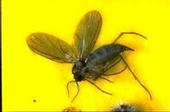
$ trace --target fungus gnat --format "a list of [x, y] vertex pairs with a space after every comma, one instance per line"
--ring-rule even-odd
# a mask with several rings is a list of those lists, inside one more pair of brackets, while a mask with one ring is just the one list
[[[92, 84], [93, 85], [98, 89], [104, 93], [111, 95], [111, 93], [105, 91], [98, 87], [93, 81], [98, 79], [101, 78], [106, 80], [109, 81], [108, 79], [103, 76], [107, 76], [114, 75], [118, 74], [128, 68], [131, 73], [135, 79], [146, 91], [149, 95], [151, 100], [152, 99], [151, 95], [149, 91], [139, 80], [133, 72], [127, 63], [121, 55], [122, 52], [127, 51], [132, 51], [134, 50], [126, 46], [120, 44], [116, 44], [117, 40], [121, 38], [123, 35], [127, 34], [131, 34], [139, 36], [146, 39], [146, 37], [138, 33], [134, 32], [122, 32], [112, 43], [105, 45], [102, 46], [92, 52], [93, 49], [97, 40], [101, 29], [102, 23], [102, 19], [101, 14], [97, 11], [90, 11], [82, 18], [76, 29], [74, 37], [74, 43], [73, 47], [68, 44], [64, 41], [52, 35], [46, 34], [47, 33], [38, 32], [30, 34], [27, 39], [27, 43], [30, 49], [34, 52], [44, 57], [56, 62], [65, 63], [70, 63], [74, 64], [72, 71], [74, 78], [74, 80], [69, 81], [67, 84], [67, 90], [69, 94], [69, 87], [68, 87], [70, 83], [75, 82], [77, 86], [78, 89], [76, 94], [72, 100], [73, 101], [77, 96], [79, 92], [79, 82], [85, 80]], [[120, 62], [121, 61], [123, 61], [126, 66], [120, 71], [116, 73], [110, 74], [105, 74], [106, 72]]]

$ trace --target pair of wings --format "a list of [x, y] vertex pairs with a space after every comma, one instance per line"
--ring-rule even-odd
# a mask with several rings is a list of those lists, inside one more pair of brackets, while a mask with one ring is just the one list
[[97, 11], [90, 11], [83, 17], [79, 23], [75, 32], [74, 39], [74, 47], [71, 46], [64, 41], [52, 35], [40, 32], [34, 33], [28, 36], [27, 41], [27, 43], [30, 49], [34, 52], [42, 56], [54, 61], [64, 63], [74, 63], [77, 59], [82, 60], [80, 59], [85, 59], [88, 55], [93, 49], [99, 35], [101, 29], [102, 23], [102, 18], [99, 12]]

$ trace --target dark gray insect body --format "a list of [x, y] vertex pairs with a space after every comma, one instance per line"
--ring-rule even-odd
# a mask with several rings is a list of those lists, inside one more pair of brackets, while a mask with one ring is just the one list
[[91, 79], [95, 80], [106, 72], [110, 67], [110, 62], [117, 60], [119, 57], [120, 59], [120, 53], [126, 50], [133, 50], [125, 46], [118, 44], [107, 44], [109, 45], [105, 45], [97, 49], [88, 56], [86, 60], [83, 60], [79, 61], [74, 65], [73, 70], [74, 77], [76, 81], [80, 81], [86, 79]]
[[[134, 32], [123, 32], [110, 44], [100, 47], [93, 52], [92, 51], [99, 36], [102, 24], [102, 19], [101, 14], [97, 11], [90, 11], [82, 18], [77, 27], [74, 37], [74, 43], [73, 47], [68, 44], [64, 41], [52, 35], [40, 32], [34, 33], [28, 36], [27, 41], [27, 43], [30, 49], [34, 52], [44, 57], [56, 62], [63, 63], [70, 63], [74, 64], [72, 71], [74, 78], [74, 80], [68, 82], [67, 85], [68, 95], [69, 93], [68, 87], [70, 83], [75, 82], [78, 90], [72, 101], [75, 99], [79, 92], [79, 86], [78, 82], [85, 80], [92, 84], [97, 88], [104, 93], [111, 95], [111, 93], [109, 93], [103, 90], [96, 85], [93, 81], [94, 80], [98, 80], [96, 79], [101, 78], [111, 82], [111, 81], [102, 76], [114, 75], [118, 74], [125, 70], [127, 67], [129, 70], [140, 85], [146, 90], [149, 95], [151, 100], [151, 95], [149, 91], [139, 80], [130, 68], [124, 59], [121, 55], [122, 52], [129, 50], [134, 50], [130, 48], [123, 45], [117, 44], [116, 45], [117, 40], [121, 38], [123, 35], [127, 34], [131, 34], [136, 35], [142, 37], [146, 39], [146, 37], [138, 33]], [[113, 74], [105, 74], [105, 72], [111, 68], [113, 68], [118, 62], [123, 61], [126, 66], [125, 68], [118, 72]]]

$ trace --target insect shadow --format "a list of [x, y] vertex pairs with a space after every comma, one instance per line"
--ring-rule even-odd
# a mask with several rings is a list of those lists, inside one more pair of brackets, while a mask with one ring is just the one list
[[[94, 81], [100, 78], [109, 81], [111, 81], [104, 77], [106, 76], [115, 75], [120, 73], [123, 72], [127, 67], [135, 79], [146, 91], [149, 95], [151, 100], [153, 98], [152, 97], [149, 91], [139, 80], [121, 55], [122, 52], [127, 51], [133, 51], [133, 49], [123, 45], [115, 43], [122, 37], [122, 36], [127, 34], [136, 35], [145, 39], [147, 38], [141, 34], [134, 32], [122, 32], [112, 43], [105, 45], [102, 46], [92, 52], [93, 49], [97, 40], [101, 29], [102, 23], [102, 19], [101, 15], [98, 11], [94, 10], [87, 13], [81, 20], [78, 25], [74, 35], [74, 44], [75, 45], [71, 46], [64, 41], [52, 35], [40, 32], [33, 33], [28, 36], [27, 40], [26, 40], [29, 47], [32, 51], [44, 57], [56, 62], [63, 63], [70, 63], [74, 64], [72, 71], [74, 78], [74, 80], [69, 81], [67, 84], [67, 90], [69, 95], [69, 84], [75, 82], [77, 86], [77, 92], [75, 96], [73, 97], [72, 102], [76, 98], [79, 92], [79, 82], [85, 80], [87, 81], [101, 91], [109, 95], [113, 95], [112, 94], [102, 89], [95, 84]], [[123, 61], [126, 66], [116, 73], [110, 74], [105, 74], [108, 70], [112, 68], [114, 69], [113, 67], [121, 61]]]

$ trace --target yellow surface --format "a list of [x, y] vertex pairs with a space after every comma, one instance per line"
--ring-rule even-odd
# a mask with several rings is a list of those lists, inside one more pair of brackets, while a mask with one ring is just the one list
[[[2, 75], [3, 111], [60, 111], [68, 107], [74, 107], [81, 110], [109, 110], [111, 107], [123, 102], [128, 103], [135, 104], [146, 110], [170, 110], [170, 92], [169, 88], [170, 76], [170, 72], [169, 68], [170, 64], [170, 55], [169, 51], [170, 39], [170, 2], [167, 0], [69, 0], [11, 0], [2, 0], [2, 63]], [[102, 14], [103, 20], [102, 30], [100, 34], [100, 39], [96, 45], [99, 46], [113, 41], [120, 32], [127, 31], [134, 31], [147, 36], [148, 40], [141, 39], [136, 36], [127, 35], [118, 42], [136, 49], [135, 52], [130, 52], [124, 53], [124, 55], [129, 64], [140, 79], [151, 92], [154, 100], [150, 101], [147, 93], [143, 89], [134, 79], [128, 70], [127, 70], [119, 75], [108, 77], [115, 82], [112, 84], [102, 80], [95, 81], [97, 85], [108, 91], [112, 92], [113, 96], [109, 96], [102, 93], [93, 86], [86, 82], [81, 82], [80, 87], [80, 93], [74, 102], [70, 102], [76, 91], [76, 85], [71, 85], [71, 97], [67, 97], [66, 84], [72, 77], [71, 70], [73, 65], [65, 64], [58, 64], [35, 54], [27, 47], [25, 39], [30, 33], [40, 31], [55, 35], [60, 38], [71, 44], [73, 43], [73, 35], [79, 21], [85, 13], [93, 9], [97, 10]], [[36, 103], [32, 101], [36, 99]]]

